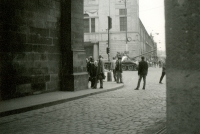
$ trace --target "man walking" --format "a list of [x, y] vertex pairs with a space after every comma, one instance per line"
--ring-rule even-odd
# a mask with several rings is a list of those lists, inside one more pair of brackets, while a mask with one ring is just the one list
[[[117, 77], [117, 81], [115, 82], [119, 83], [124, 83], [122, 81], [122, 67], [121, 58], [122, 60], [121, 56], [119, 56], [117, 61], [116, 62], [116, 67], [115, 68]], [[120, 79], [120, 82], [119, 81]]]
[[113, 59], [111, 63], [111, 70], [113, 70], [113, 76], [115, 82], [116, 80], [116, 70], [115, 69], [116, 65], [116, 61], [114, 56]]
[[163, 62], [162, 67], [162, 72], [159, 83], [162, 84], [163, 84], [162, 81], [162, 80], [166, 73], [165, 72], [166, 67], [165, 66], [165, 62]]
[[144, 62], [144, 57], [141, 57], [142, 61], [139, 62], [138, 73], [139, 77], [137, 86], [135, 90], [139, 90], [141, 80], [143, 77], [143, 83], [144, 81], [143, 86], [144, 91], [145, 89], [146, 82], [146, 78], [148, 71], [148, 64], [145, 60]]

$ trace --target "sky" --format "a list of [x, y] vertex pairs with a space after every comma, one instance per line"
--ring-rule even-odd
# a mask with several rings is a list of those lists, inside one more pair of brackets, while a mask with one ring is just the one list
[[157, 45], [158, 50], [165, 50], [165, 25], [164, 8], [164, 0], [139, 0], [139, 16], [148, 33], [150, 34], [151, 32], [154, 36], [154, 41], [157, 42], [158, 46]]

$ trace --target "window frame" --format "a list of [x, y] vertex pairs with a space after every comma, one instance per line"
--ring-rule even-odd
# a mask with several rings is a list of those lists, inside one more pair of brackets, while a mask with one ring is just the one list
[[121, 16], [120, 18], [119, 16], [120, 26], [120, 31], [127, 31], [127, 17], [125, 16]]
[[[84, 18], [84, 33], [89, 33], [90, 31], [90, 19], [88, 18]], [[87, 21], [89, 23], [86, 23], [86, 19]], [[89, 27], [86, 27], [87, 26]]]
[[91, 24], [90, 22], [91, 28], [90, 33], [95, 33], [95, 25], [96, 27], [95, 20], [97, 19], [93, 18], [90, 18], [91, 22]]
[[127, 9], [119, 9], [119, 15], [127, 15]]
[[[96, 18], [94, 17], [89, 18], [91, 17], [84, 17], [84, 33], [95, 33], [96, 31]], [[86, 27], [85, 20], [89, 19], [87, 20], [90, 20], [88, 22], [89, 30], [86, 31], [85, 29], [86, 29], [85, 25]]]
[[128, 26], [127, 21], [127, 9], [125, 8], [121, 9], [119, 9], [119, 27], [120, 31], [127, 31], [127, 24]]

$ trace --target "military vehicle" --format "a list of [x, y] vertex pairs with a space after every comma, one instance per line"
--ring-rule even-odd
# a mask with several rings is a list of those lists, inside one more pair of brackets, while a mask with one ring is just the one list
[[[135, 59], [136, 57], [140, 57], [147, 54], [158, 50], [153, 50], [148, 52], [147, 52], [137, 56], [132, 58], [127, 55], [128, 56], [122, 56], [122, 67], [123, 71], [137, 71], [138, 69], [138, 63], [139, 65], [138, 61], [135, 61]], [[107, 61], [104, 61], [104, 65], [105, 69], [109, 70], [110, 66], [111, 63]]]
[[126, 56], [123, 56], [122, 59], [122, 67], [123, 71], [137, 71], [138, 69], [138, 62], [136, 61], [131, 60], [131, 59]]
[[[127, 56], [123, 56], [122, 59], [122, 70], [125, 71], [137, 71], [138, 67], [138, 63], [132, 60]], [[109, 70], [109, 63], [111, 62], [105, 61], [104, 64], [105, 69]]]

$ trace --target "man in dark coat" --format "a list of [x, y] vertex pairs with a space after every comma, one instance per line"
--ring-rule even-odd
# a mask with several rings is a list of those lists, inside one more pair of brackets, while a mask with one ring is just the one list
[[148, 64], [145, 60], [144, 62], [144, 57], [141, 57], [142, 61], [139, 62], [138, 73], [139, 77], [137, 86], [135, 90], [139, 90], [141, 79], [143, 78], [144, 83], [143, 86], [144, 91], [145, 89], [146, 82], [146, 78], [148, 71]]
[[[91, 81], [91, 79], [90, 75], [91, 69], [90, 70], [91, 66], [91, 60], [93, 59], [91, 55], [88, 59], [86, 59], [87, 64], [86, 62], [87, 66], [87, 70], [89, 78], [88, 79], [88, 84], [90, 80]], [[92, 87], [92, 83], [91, 83], [91, 87]]]
[[95, 84], [94, 88], [97, 88], [97, 82], [99, 79], [100, 83], [100, 88], [103, 88], [103, 79], [105, 79], [104, 72], [104, 64], [102, 60], [103, 57], [100, 55], [99, 58], [97, 70], [97, 75]]
[[[122, 60], [121, 56], [118, 56], [118, 60], [116, 61], [116, 65], [115, 69], [116, 71], [117, 81], [115, 82], [119, 83], [124, 83], [122, 81], [122, 63], [121, 58]], [[120, 79], [120, 82], [119, 81]]]
[[94, 60], [92, 57], [90, 64], [90, 71], [89, 69], [90, 73], [91, 87], [92, 88], [96, 87], [95, 86], [96, 77], [97, 73], [97, 67], [94, 62]]

